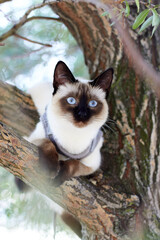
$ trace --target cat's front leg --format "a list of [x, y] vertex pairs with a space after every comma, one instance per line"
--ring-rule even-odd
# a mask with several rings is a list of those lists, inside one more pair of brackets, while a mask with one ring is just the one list
[[39, 159], [40, 167], [44, 170], [45, 170], [48, 175], [49, 173], [49, 178], [50, 176], [53, 180], [56, 177], [59, 172], [60, 168], [59, 162], [58, 159], [58, 154], [54, 145], [49, 139], [45, 139], [42, 144], [38, 146], [39, 154]]
[[54, 186], [57, 187], [61, 185], [64, 182], [69, 179], [73, 177], [84, 176], [88, 175], [92, 173], [93, 173], [93, 169], [87, 166], [80, 162], [80, 160], [68, 160], [64, 161], [59, 161], [60, 168], [59, 172], [57, 176], [54, 180]]
[[61, 185], [63, 182], [71, 178], [72, 177], [85, 176], [89, 175], [93, 173], [100, 167], [101, 163], [101, 156], [100, 149], [102, 145], [102, 140], [104, 139], [101, 139], [93, 152], [88, 156], [80, 160], [73, 160], [59, 161], [60, 165], [60, 169], [58, 174], [56, 178], [54, 180], [54, 185], [57, 186]]

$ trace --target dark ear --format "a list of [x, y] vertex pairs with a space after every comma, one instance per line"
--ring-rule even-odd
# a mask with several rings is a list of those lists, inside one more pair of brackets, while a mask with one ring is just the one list
[[92, 86], [99, 86], [97, 87], [104, 89], [102, 90], [106, 92], [106, 97], [108, 97], [112, 81], [113, 77], [114, 70], [112, 69], [114, 68], [110, 68], [108, 69], [101, 74], [92, 82], [91, 83]]
[[52, 94], [56, 93], [57, 90], [59, 86], [64, 84], [67, 83], [75, 82], [76, 80], [70, 70], [64, 62], [60, 61], [59, 61], [56, 66], [55, 69], [54, 73], [54, 77], [53, 81], [54, 93]]

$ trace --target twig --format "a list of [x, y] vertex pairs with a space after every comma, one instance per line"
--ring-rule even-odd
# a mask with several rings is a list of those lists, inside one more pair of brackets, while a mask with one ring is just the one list
[[60, 18], [47, 17], [43, 16], [32, 16], [34, 17], [27, 18], [26, 22], [28, 22], [34, 20], [40, 19], [43, 20], [49, 20], [62, 22]]
[[46, 44], [36, 41], [29, 39], [20, 35], [16, 33], [15, 32], [14, 36], [27, 41], [33, 43], [37, 44], [48, 47], [52, 47], [52, 45], [48, 44]]
[[[22, 16], [18, 22], [19, 23], [14, 24], [12, 28], [5, 33], [0, 36], [0, 42], [5, 40], [7, 38], [15, 34], [17, 30], [27, 22], [35, 19], [35, 17], [28, 18], [28, 15], [33, 11], [36, 9], [42, 8], [43, 7], [49, 4], [55, 3], [55, 1], [51, 1], [49, 2], [48, 2], [36, 5], [27, 10], [25, 14]], [[53, 19], [52, 20], [60, 21], [60, 18], [51, 18]], [[41, 19], [44, 18], [43, 19], [45, 18], [47, 20], [47, 18], [48, 17], [41, 17]], [[51, 20], [51, 19], [48, 19], [49, 20]]]

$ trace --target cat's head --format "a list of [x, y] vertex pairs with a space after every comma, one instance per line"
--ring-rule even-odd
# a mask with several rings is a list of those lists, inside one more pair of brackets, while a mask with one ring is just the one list
[[94, 80], [87, 83], [83, 83], [76, 80], [71, 72], [65, 63], [60, 60], [55, 67], [53, 83], [54, 90], [53, 93], [53, 97], [54, 111], [59, 117], [64, 118], [69, 121], [73, 124], [78, 127], [84, 127], [90, 124], [95, 124], [100, 127], [104, 124], [107, 119], [108, 115], [108, 108], [107, 99], [111, 85], [113, 77], [113, 69], [111, 68], [107, 70], [100, 75]]

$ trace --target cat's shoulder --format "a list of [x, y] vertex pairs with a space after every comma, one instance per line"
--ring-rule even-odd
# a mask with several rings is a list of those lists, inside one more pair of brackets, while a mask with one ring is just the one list
[[51, 99], [53, 91], [53, 86], [52, 82], [41, 82], [37, 83], [30, 88], [29, 87], [28, 92], [31, 96], [36, 107], [40, 115], [42, 115], [44, 112], [46, 106], [47, 106]]

